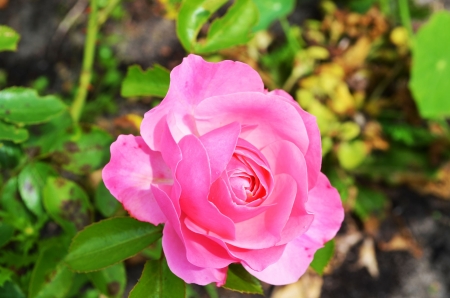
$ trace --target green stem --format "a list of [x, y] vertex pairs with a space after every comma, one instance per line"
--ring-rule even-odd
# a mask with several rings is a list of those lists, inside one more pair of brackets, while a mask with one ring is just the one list
[[399, 3], [399, 8], [400, 16], [402, 24], [406, 29], [408, 32], [410, 39], [414, 36], [409, 8], [409, 5], [408, 0], [399, 0], [398, 5]]
[[97, 0], [92, 0], [90, 5], [91, 11], [89, 17], [86, 40], [84, 49], [84, 53], [79, 85], [75, 98], [70, 111], [73, 119], [76, 124], [79, 120], [87, 97], [88, 89], [92, 76], [92, 69], [95, 55], [96, 43], [97, 35], [99, 27], [98, 18], [98, 13]]
[[385, 16], [389, 16], [391, 15], [390, 2], [389, 0], [380, 0], [379, 2], [381, 11], [382, 11]]
[[103, 25], [103, 24], [108, 18], [110, 14], [114, 9], [120, 2], [122, 0], [109, 0], [107, 6], [100, 11], [99, 10], [98, 18], [98, 22], [99, 26]]

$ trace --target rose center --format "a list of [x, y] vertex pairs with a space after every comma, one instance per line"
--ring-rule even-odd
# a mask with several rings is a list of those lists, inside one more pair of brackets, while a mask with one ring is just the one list
[[263, 173], [265, 170], [260, 168], [258, 165], [240, 155], [234, 154], [227, 170], [227, 171], [231, 188], [235, 196], [235, 203], [240, 205], [249, 204], [253, 202], [260, 201], [265, 198], [267, 191], [260, 179], [265, 179]]

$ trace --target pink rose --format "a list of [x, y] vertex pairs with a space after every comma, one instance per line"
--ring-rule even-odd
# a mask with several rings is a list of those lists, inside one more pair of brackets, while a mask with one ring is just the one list
[[207, 63], [200, 56], [190, 55], [172, 71], [169, 91], [160, 105], [146, 113], [141, 126], [141, 136], [122, 135], [111, 145], [111, 160], [103, 171], [103, 178], [107, 187], [133, 217], [156, 225], [163, 223], [163, 249], [170, 269], [186, 282], [204, 285], [215, 281], [219, 286], [225, 283], [228, 264], [241, 263], [245, 269], [260, 280], [277, 285], [294, 283], [306, 270], [318, 249], [335, 236], [342, 222], [344, 214], [339, 195], [321, 172], [321, 139], [315, 117], [302, 110], [289, 94], [280, 90], [267, 92], [258, 73], [246, 64], [230, 61]]

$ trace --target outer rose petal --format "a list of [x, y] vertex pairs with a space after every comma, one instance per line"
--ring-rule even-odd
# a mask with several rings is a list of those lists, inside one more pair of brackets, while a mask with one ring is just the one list
[[149, 222], [156, 225], [165, 222], [166, 219], [155, 200], [151, 190], [151, 184], [165, 184], [169, 185], [173, 183], [172, 173], [165, 163], [160, 153], [150, 150], [141, 137], [137, 137], [130, 135], [121, 135], [111, 146], [111, 160], [104, 168], [102, 174], [106, 187], [110, 190], [111, 194], [119, 200], [132, 216], [139, 220]]
[[320, 247], [335, 236], [341, 225], [344, 219], [344, 212], [339, 194], [336, 189], [332, 187], [327, 177], [322, 173], [320, 172], [316, 186], [309, 192], [309, 199], [306, 205], [306, 209], [315, 215], [314, 220], [308, 230], [303, 236], [317, 242]]
[[161, 138], [162, 119], [170, 112], [173, 112], [175, 116], [175, 122], [178, 127], [178, 132], [172, 125], [170, 127], [176, 141], [178, 141], [185, 135], [191, 133], [196, 134], [195, 125], [192, 121], [191, 114], [197, 104], [209, 97], [241, 92], [264, 92], [264, 86], [259, 74], [249, 66], [241, 62], [229, 61], [224, 61], [217, 63], [212, 63], [204, 61], [200, 56], [190, 55], [183, 59], [182, 63], [173, 69], [171, 73], [170, 84], [168, 93], [160, 105], [146, 113], [141, 126], [141, 134], [151, 149], [160, 151], [162, 147], [160, 142]]
[[318, 178], [320, 172], [322, 159], [321, 144], [321, 138], [319, 129], [317, 124], [316, 117], [303, 110], [293, 98], [286, 92], [282, 90], [274, 90], [268, 94], [273, 94], [278, 95], [284, 98], [286, 102], [287, 102], [294, 106], [302, 118], [306, 128], [309, 139], [309, 146], [307, 151], [305, 155], [305, 159], [307, 164], [308, 170], [308, 179], [310, 191], [314, 186]]
[[344, 217], [344, 213], [339, 194], [330, 184], [326, 176], [320, 173], [316, 186], [311, 191], [307, 207], [315, 216], [314, 220], [307, 232], [287, 244], [286, 248], [279, 261], [269, 266], [264, 270], [260, 272], [256, 271], [243, 264], [247, 271], [259, 279], [270, 284], [277, 285], [289, 284], [295, 282], [305, 272], [312, 260], [314, 253], [328, 241], [334, 237], [340, 227]]
[[219, 211], [215, 205], [208, 201], [208, 196], [211, 184], [210, 179], [210, 167], [207, 154], [200, 140], [192, 135], [183, 138], [179, 144], [182, 153], [183, 159], [179, 162], [176, 173], [176, 177], [181, 187], [180, 205], [182, 210], [187, 216], [185, 221], [194, 224], [189, 226], [197, 225], [200, 229], [193, 232], [200, 232], [201, 229], [206, 233], [213, 233], [219, 235], [223, 239], [233, 239], [235, 235], [235, 231], [233, 222]]
[[219, 243], [203, 235], [197, 234], [191, 231], [184, 225], [183, 220], [180, 221], [180, 218], [171, 200], [165, 192], [156, 186], [152, 186], [153, 193], [158, 204], [163, 211], [167, 219], [166, 226], [169, 225], [177, 235], [179, 241], [181, 241], [184, 248], [183, 256], [190, 265], [201, 268], [223, 268], [236, 261], [236, 259], [231, 256], [223, 243]]
[[188, 261], [186, 255], [186, 249], [183, 242], [181, 240], [178, 235], [169, 223], [167, 223], [164, 228], [163, 235], [163, 241], [162, 241], [164, 253], [166, 257], [169, 267], [173, 273], [188, 283], [193, 283], [201, 285], [205, 285], [215, 281], [219, 287], [225, 284], [227, 268], [216, 269], [212, 268], [203, 268], [195, 266]]
[[195, 110], [195, 118], [198, 131], [201, 135], [224, 125], [234, 122], [238, 122], [242, 125], [257, 125], [245, 136], [245, 140], [249, 142], [257, 148], [260, 149], [275, 141], [282, 140], [287, 140], [293, 143], [304, 153], [306, 153], [309, 143], [307, 132], [305, 126], [301, 117], [292, 105], [286, 102], [282, 97], [274, 95], [252, 92], [241, 93], [212, 97], [204, 100], [199, 104]]

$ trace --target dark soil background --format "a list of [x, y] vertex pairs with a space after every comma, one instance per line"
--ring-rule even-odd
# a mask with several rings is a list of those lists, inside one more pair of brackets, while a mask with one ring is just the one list
[[[358, 266], [358, 254], [362, 240], [349, 250], [342, 265], [329, 274], [325, 274], [321, 297], [326, 298], [378, 297], [383, 298], [399, 298], [403, 297], [420, 298], [443, 298], [450, 297], [450, 201], [427, 196], [422, 196], [406, 188], [391, 188], [383, 187], [391, 202], [391, 206], [387, 216], [382, 222], [375, 238], [389, 240], [398, 230], [408, 229], [416, 244], [423, 252], [420, 258], [407, 251], [388, 251], [377, 248], [376, 254], [379, 270], [378, 278], [372, 277], [365, 268]], [[27, 85], [40, 76], [47, 76], [50, 80], [49, 93], [64, 93], [64, 85], [68, 80], [76, 83], [81, 65], [86, 19], [84, 11], [88, 1], [84, 0], [61, 1], [57, 0], [10, 0], [0, 11], [0, 24], [7, 24], [22, 34], [19, 49], [16, 53], [8, 52], [0, 54], [0, 68], [8, 74], [8, 85]], [[117, 58], [121, 62], [120, 69], [125, 73], [127, 66], [136, 63], [145, 68], [157, 63], [170, 68], [180, 63], [185, 54], [176, 37], [174, 22], [161, 17], [161, 7], [153, 1], [136, 0], [123, 2], [128, 16], [120, 22], [108, 21], [102, 30], [103, 34], [115, 34], [121, 38], [113, 47]], [[290, 17], [291, 22], [299, 24], [307, 18], [318, 16], [317, 1], [299, 1], [295, 12]], [[142, 114], [152, 107], [148, 105], [125, 102], [117, 95], [120, 106], [119, 114], [126, 114], [130, 109]], [[80, 16], [70, 28], [65, 28], [61, 23], [76, 5], [82, 10]], [[129, 266], [129, 290], [139, 278], [143, 265]], [[228, 291], [219, 289], [219, 297], [252, 297]], [[345, 234], [346, 225], [356, 220], [350, 216], [344, 225], [341, 234]], [[266, 286], [266, 296], [270, 297], [273, 287]], [[207, 297], [200, 287], [195, 287], [199, 292], [201, 297]]]

